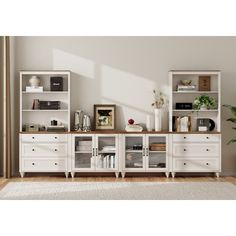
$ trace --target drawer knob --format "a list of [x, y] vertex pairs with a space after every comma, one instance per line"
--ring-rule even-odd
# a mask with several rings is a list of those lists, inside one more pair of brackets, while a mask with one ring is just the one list
[[57, 139], [57, 137], [53, 137], [56, 139]]
[[186, 163], [183, 164], [186, 165]]
[[206, 163], [206, 165], [209, 165], [209, 163]]
[[187, 151], [187, 149], [184, 149], [184, 151]]
[[32, 150], [33, 151], [35, 151], [34, 147]]
[[58, 163], [53, 163], [56, 165], [58, 165]]
[[211, 151], [208, 149], [206, 149], [206, 151]]
[[55, 151], [58, 151], [58, 149], [55, 149]]
[[187, 139], [186, 135], [185, 137], [184, 135], [184, 139]]
[[32, 165], [35, 165], [35, 163], [32, 163]]
[[32, 138], [33, 139], [35, 139], [34, 135]]
[[207, 139], [209, 139], [208, 135], [206, 138]]

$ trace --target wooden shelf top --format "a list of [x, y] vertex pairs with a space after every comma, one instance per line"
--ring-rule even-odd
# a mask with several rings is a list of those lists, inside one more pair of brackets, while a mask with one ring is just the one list
[[219, 134], [222, 132], [212, 131], [208, 131], [200, 132], [196, 131], [184, 132], [166, 131], [159, 131], [161, 132], [151, 131], [133, 132], [127, 132], [124, 130], [114, 130], [110, 131], [90, 131], [86, 132], [80, 131], [74, 131], [56, 132], [41, 131], [33, 132], [18, 132], [21, 134]]

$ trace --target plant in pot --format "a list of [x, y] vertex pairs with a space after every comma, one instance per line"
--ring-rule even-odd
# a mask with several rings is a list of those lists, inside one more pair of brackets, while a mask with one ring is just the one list
[[[229, 109], [230, 109], [231, 113], [232, 113], [233, 117], [227, 119], [226, 121], [228, 121], [234, 124], [236, 124], [236, 107], [234, 107], [230, 105], [225, 104], [225, 105], [222, 106], [225, 107]], [[236, 138], [232, 138], [227, 144], [235, 143], [236, 142]], [[236, 127], [232, 127], [232, 129], [236, 130]]]
[[167, 102], [166, 97], [162, 92], [157, 90], [153, 90], [154, 99], [154, 103], [153, 101], [152, 106], [154, 107], [155, 121], [155, 131], [161, 131], [162, 127], [162, 110], [166, 105]]
[[195, 98], [194, 102], [193, 103], [193, 109], [196, 110], [202, 110], [215, 109], [216, 107], [216, 100], [214, 98], [207, 95], [202, 95], [200, 96]]

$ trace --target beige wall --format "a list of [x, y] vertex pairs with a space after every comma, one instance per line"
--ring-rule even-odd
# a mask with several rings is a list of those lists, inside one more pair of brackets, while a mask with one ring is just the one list
[[[236, 82], [236, 68], [235, 64], [236, 46], [236, 37], [15, 37], [15, 104], [16, 102], [15, 130], [18, 130], [18, 102], [19, 96], [18, 87], [19, 83], [17, 73], [20, 70], [57, 69], [70, 69], [72, 73], [72, 111], [80, 108], [92, 115], [93, 107], [93, 103], [114, 103], [118, 105], [117, 118], [117, 124], [118, 128], [123, 129], [127, 119], [132, 117], [137, 123], [145, 123], [146, 114], [154, 114], [150, 105], [152, 101], [152, 88], [159, 88], [168, 93], [168, 71], [172, 69], [218, 69], [222, 71], [222, 103], [228, 103], [236, 105], [236, 94], [235, 90]], [[236, 173], [236, 145], [227, 146], [226, 142], [234, 133], [231, 129], [231, 125], [223, 121], [228, 117], [229, 113], [223, 110], [222, 120], [223, 142], [223, 170], [225, 174]], [[15, 172], [18, 168], [18, 154], [17, 131], [16, 133], [15, 144], [16, 153]], [[167, 120], [165, 116], [164, 124], [164, 128], [167, 129]]]

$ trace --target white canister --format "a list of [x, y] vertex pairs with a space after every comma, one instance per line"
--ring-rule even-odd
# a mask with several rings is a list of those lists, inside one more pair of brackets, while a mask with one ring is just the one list
[[146, 125], [147, 131], [152, 131], [151, 124], [151, 117], [152, 116], [148, 115], [146, 117]]
[[162, 127], [162, 109], [160, 109], [156, 108], [155, 110], [154, 108], [155, 120], [155, 131], [161, 131]]

